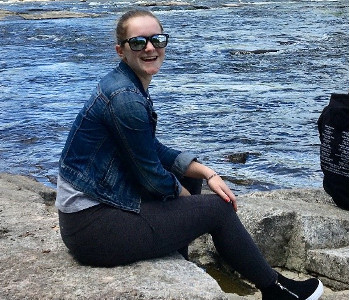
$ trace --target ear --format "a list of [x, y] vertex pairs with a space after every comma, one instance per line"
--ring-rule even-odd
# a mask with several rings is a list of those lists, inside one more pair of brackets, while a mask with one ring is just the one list
[[121, 59], [125, 58], [124, 57], [123, 48], [121, 45], [117, 44], [115, 47], [116, 51]]

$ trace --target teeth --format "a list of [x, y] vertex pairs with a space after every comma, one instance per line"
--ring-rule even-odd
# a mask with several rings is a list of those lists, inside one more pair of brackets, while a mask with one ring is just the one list
[[154, 60], [158, 57], [149, 57], [147, 58], [143, 58], [143, 60], [149, 61]]

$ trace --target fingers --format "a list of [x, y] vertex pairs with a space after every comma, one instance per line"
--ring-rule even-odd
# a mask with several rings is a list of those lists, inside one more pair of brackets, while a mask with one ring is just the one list
[[229, 199], [229, 202], [232, 203], [232, 207], [233, 206], [235, 211], [237, 212], [238, 209], [237, 204], [236, 198], [232, 191], [229, 188], [227, 192], [226, 193], [226, 194]]
[[231, 200], [232, 205], [236, 213], [238, 210], [237, 201], [235, 200]]
[[211, 179], [209, 183], [209, 187], [225, 201], [232, 204], [233, 207], [236, 212], [238, 209], [235, 195], [233, 193], [230, 189], [221, 178], [222, 177], [217, 176], [216, 177]]
[[224, 201], [225, 200], [227, 202], [231, 203], [235, 211], [237, 212], [238, 209], [237, 204], [236, 198], [234, 194], [233, 194], [230, 189], [229, 192], [224, 193], [225, 195]]

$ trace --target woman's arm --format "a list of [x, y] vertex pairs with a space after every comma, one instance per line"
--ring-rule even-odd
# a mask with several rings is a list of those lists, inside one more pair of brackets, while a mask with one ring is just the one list
[[[237, 209], [236, 197], [220, 176], [215, 173], [215, 171], [204, 165], [195, 161], [192, 161], [189, 166], [184, 175], [188, 177], [206, 179], [207, 183], [211, 190], [220, 196], [224, 200], [227, 202], [231, 202], [236, 212]], [[179, 196], [184, 196], [189, 195], [188, 191], [183, 188]]]
[[[108, 109], [104, 115], [106, 120], [105, 123], [115, 141], [117, 153], [116, 154], [123, 164], [127, 164], [126, 173], [130, 180], [144, 187], [147, 191], [161, 199], [165, 200], [169, 198], [177, 198], [181, 192], [181, 184], [173, 173], [164, 168], [160, 160], [159, 155], [162, 151], [158, 151], [155, 141], [154, 130], [155, 124], [150, 117], [151, 108], [148, 102], [140, 94], [126, 90], [116, 94], [113, 99], [109, 102]], [[171, 151], [168, 149], [163, 149], [162, 159], [166, 164], [170, 164], [179, 155], [180, 151]]]

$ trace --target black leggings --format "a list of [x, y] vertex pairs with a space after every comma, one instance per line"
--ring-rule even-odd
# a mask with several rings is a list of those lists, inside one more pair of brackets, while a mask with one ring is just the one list
[[272, 284], [277, 278], [276, 272], [271, 268], [265, 260], [249, 234], [240, 221], [231, 204], [225, 202], [218, 195], [194, 195], [164, 202], [160, 201], [144, 201], [141, 205], [141, 210], [139, 214], [114, 208], [105, 204], [101, 204], [79, 212], [67, 214], [59, 212], [60, 229], [63, 241], [76, 259], [83, 264], [98, 266], [114, 266], [128, 264], [136, 261], [164, 256], [178, 250], [183, 251], [193, 240], [206, 233], [211, 234], [218, 253], [239, 273], [251, 281], [259, 288], [263, 288]]

